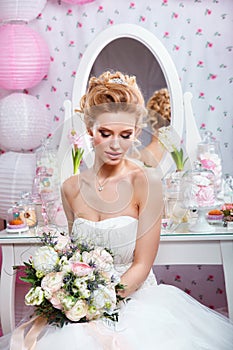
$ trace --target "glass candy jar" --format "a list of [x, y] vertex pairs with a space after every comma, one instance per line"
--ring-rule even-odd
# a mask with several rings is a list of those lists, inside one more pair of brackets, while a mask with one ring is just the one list
[[187, 210], [183, 205], [182, 201], [181, 188], [182, 179], [184, 172], [182, 171], [175, 171], [177, 172], [172, 172], [168, 174], [167, 175], [164, 179], [163, 181], [163, 185], [164, 189], [163, 188], [164, 195], [165, 211], [164, 215], [166, 219], [169, 219], [170, 227], [173, 223], [176, 224], [182, 222], [187, 221]]
[[218, 193], [222, 191], [222, 160], [220, 150], [219, 142], [214, 139], [211, 131], [206, 131], [204, 134], [202, 142], [199, 143], [197, 147], [197, 159], [201, 164], [204, 169], [210, 170], [214, 173], [215, 177], [215, 185], [216, 193]]
[[26, 222], [29, 228], [33, 228], [37, 226], [37, 219], [35, 203], [33, 202], [31, 194], [28, 192], [24, 192], [21, 196], [21, 201], [23, 208], [24, 206]]
[[193, 232], [203, 232], [212, 231], [213, 229], [208, 223], [206, 219], [206, 215], [209, 210], [215, 208], [220, 204], [216, 200], [216, 187], [215, 176], [213, 171], [203, 168], [199, 162], [195, 162], [193, 170], [190, 170], [185, 173], [182, 179], [182, 187], [181, 189], [183, 205], [186, 208], [193, 210], [197, 210], [198, 214], [197, 221], [193, 224], [190, 225], [189, 230]]
[[21, 232], [28, 231], [29, 228], [28, 227], [25, 216], [25, 211], [23, 207], [19, 203], [15, 203], [8, 211], [7, 216], [7, 224], [6, 231], [9, 232], [17, 232], [15, 233]]

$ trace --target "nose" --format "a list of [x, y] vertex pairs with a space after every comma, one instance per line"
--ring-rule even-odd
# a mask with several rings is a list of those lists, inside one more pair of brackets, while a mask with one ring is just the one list
[[113, 137], [110, 143], [110, 145], [111, 149], [116, 150], [118, 150], [120, 147], [119, 138], [117, 137]]

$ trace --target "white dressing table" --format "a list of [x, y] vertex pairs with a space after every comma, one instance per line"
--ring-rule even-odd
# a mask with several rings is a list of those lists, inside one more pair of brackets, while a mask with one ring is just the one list
[[[233, 320], [233, 229], [225, 228], [220, 227], [216, 228], [216, 232], [201, 234], [187, 233], [187, 227], [182, 225], [173, 233], [162, 233], [160, 245], [154, 265], [180, 265], [191, 264], [195, 265], [202, 264], [218, 264], [223, 266], [229, 315], [229, 318]], [[4, 334], [12, 331], [15, 327], [15, 281], [16, 271], [13, 270], [12, 266], [17, 265], [23, 265], [23, 261], [27, 261], [33, 253], [33, 252], [40, 243], [40, 239], [34, 234], [30, 232], [18, 234], [10, 234], [3, 230], [0, 233], [0, 243], [2, 247], [3, 259], [2, 263], [0, 291], [0, 306], [2, 330]]]

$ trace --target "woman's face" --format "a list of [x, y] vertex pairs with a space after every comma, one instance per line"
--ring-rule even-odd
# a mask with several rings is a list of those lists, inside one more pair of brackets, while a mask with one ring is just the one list
[[91, 128], [91, 133], [93, 137], [93, 144], [95, 151], [95, 156], [99, 158], [103, 163], [114, 164], [118, 164], [122, 158], [123, 158], [130, 147], [135, 137], [136, 129], [136, 117], [132, 113], [122, 112], [115, 112], [113, 113], [105, 113], [98, 115], [98, 116], [92, 129]]

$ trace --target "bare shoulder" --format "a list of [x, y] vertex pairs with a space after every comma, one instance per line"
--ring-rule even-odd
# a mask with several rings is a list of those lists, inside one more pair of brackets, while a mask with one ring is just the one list
[[161, 173], [158, 168], [147, 167], [143, 166], [144, 167], [137, 167], [136, 171], [134, 173], [133, 180], [133, 184], [134, 182], [136, 188], [142, 188], [143, 190], [146, 188], [153, 186], [153, 187], [156, 186], [160, 187], [162, 184], [161, 177]]
[[64, 181], [62, 185], [62, 191], [66, 196], [69, 195], [77, 193], [79, 189], [78, 182], [79, 184], [78, 177], [80, 175], [73, 175]]

